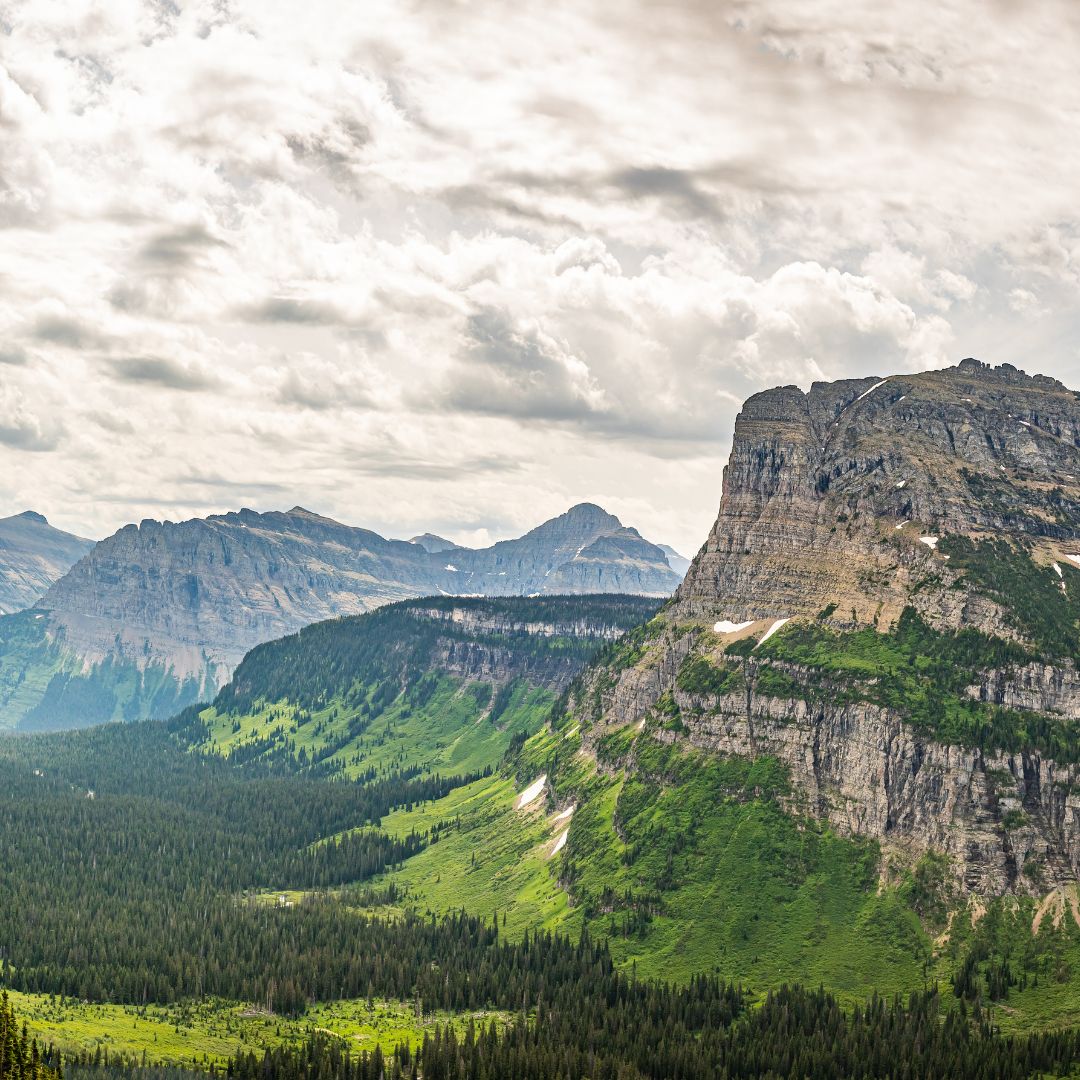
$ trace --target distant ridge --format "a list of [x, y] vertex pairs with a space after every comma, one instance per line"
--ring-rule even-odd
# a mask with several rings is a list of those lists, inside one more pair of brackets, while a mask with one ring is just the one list
[[0, 614], [20, 611], [32, 605], [57, 580], [94, 546], [94, 542], [53, 528], [44, 516], [31, 510], [0, 520]]
[[425, 543], [387, 539], [372, 531], [345, 525], [299, 506], [285, 512], [259, 513], [249, 509], [179, 522], [147, 520], [121, 528], [51, 586], [37, 604], [40, 616], [6, 629], [21, 644], [0, 656], [0, 727], [61, 727], [105, 720], [168, 716], [177, 708], [215, 693], [250, 648], [324, 619], [361, 613], [394, 601], [427, 595], [490, 596], [614, 593], [667, 597], [681, 581], [671, 569], [664, 552], [595, 504], [582, 503], [517, 538], [480, 549], [458, 547], [430, 533], [417, 538]]

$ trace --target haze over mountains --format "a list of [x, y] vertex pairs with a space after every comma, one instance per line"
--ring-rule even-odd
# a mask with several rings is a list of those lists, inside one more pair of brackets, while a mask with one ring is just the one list
[[423, 595], [511, 596], [536, 594], [629, 593], [660, 597], [670, 595], [680, 580], [662, 550], [594, 504], [581, 504], [519, 537], [479, 550], [385, 539], [374, 532], [341, 524], [298, 507], [288, 512], [259, 513], [249, 510], [176, 523], [151, 521], [125, 527], [97, 545], [44, 593], [32, 615], [0, 626], [0, 725], [62, 726], [84, 716], [84, 722], [166, 715], [195, 699], [211, 695], [251, 647], [320, 620], [363, 612], [385, 603]]

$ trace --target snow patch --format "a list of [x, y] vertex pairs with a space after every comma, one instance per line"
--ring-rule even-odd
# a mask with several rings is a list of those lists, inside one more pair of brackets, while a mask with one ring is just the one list
[[756, 648], [766, 641], [786, 624], [790, 619], [790, 617], [785, 617], [775, 621], [760, 639], [755, 647]]
[[904, 527], [908, 523], [910, 519], [906, 519], [895, 526], [895, 530], [898, 530]]
[[451, 564], [447, 564], [444, 568], [446, 571], [453, 572], [458, 572], [457, 568]]
[[575, 811], [577, 805], [572, 805], [555, 815], [552, 820], [558, 822], [569, 819]]
[[1052, 563], [1052, 566], [1059, 578], [1063, 577], [1063, 573], [1061, 567], [1056, 561]]
[[905, 486], [907, 482], [906, 480], [902, 480], [896, 484], [896, 489], [901, 489]]
[[895, 403], [899, 403], [906, 399], [906, 395], [902, 395]]
[[919, 541], [935, 551], [940, 538], [934, 536], [923, 536], [918, 539]]
[[576, 735], [580, 729], [580, 724], [575, 724], [564, 736], [565, 739], [569, 739]]
[[1075, 555], [1066, 553], [1065, 557], [1080, 567], [1080, 555]]
[[727, 620], [721, 620], [714, 624], [714, 632], [720, 634], [726, 634], [735, 633], [745, 629], [753, 624], [753, 620], [737, 623]]
[[887, 380], [882, 380], [872, 386], [866, 391], [854, 400], [853, 404], [862, 400], [875, 390], [881, 386], [884, 385]]
[[542, 792], [546, 785], [547, 775], [543, 774], [519, 794], [515, 802], [515, 808], [519, 809], [523, 808], [533, 802]]
[[559, 853], [566, 845], [568, 837], [569, 829], [566, 829], [558, 838], [551, 852], [551, 857], [553, 857]]

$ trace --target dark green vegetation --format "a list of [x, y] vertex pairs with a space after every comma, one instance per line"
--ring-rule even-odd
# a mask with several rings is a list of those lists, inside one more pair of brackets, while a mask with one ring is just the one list
[[[488, 599], [429, 598], [390, 605], [364, 615], [314, 624], [291, 636], [256, 647], [245, 658], [214, 703], [219, 712], [230, 714], [248, 713], [261, 701], [286, 701], [313, 712], [336, 698], [360, 706], [365, 716], [376, 715], [402, 690], [416, 685], [431, 670], [438, 646], [446, 645], [451, 660], [459, 647], [463, 663], [473, 649], [486, 648], [503, 656], [523, 673], [533, 673], [533, 681], [549, 684], [576, 674], [602, 643], [607, 632], [621, 632], [638, 625], [655, 612], [659, 602], [648, 598], [615, 595]], [[544, 624], [551, 629], [541, 634], [530, 630], [530, 624]], [[475, 621], [471, 627], [461, 616]]]
[[59, 1080], [57, 1071], [49, 1065], [36, 1040], [29, 1038], [10, 1005], [8, 994], [0, 992], [0, 1080]]
[[200, 699], [202, 685], [195, 677], [180, 681], [158, 664], [141, 668], [129, 661], [111, 659], [84, 670], [83, 662], [64, 646], [62, 634], [51, 638], [47, 613], [33, 610], [0, 617], [0, 711], [18, 716], [18, 729], [32, 731], [78, 728], [118, 720], [132, 720], [145, 714], [155, 719], [165, 719]]
[[968, 583], [1003, 606], [1013, 625], [1025, 638], [1033, 643], [1039, 656], [1048, 659], [1077, 656], [1080, 652], [1080, 570], [1068, 563], [1061, 565], [1061, 578], [1051, 567], [1038, 565], [1030, 558], [1027, 550], [1018, 543], [1003, 540], [977, 542], [962, 536], [949, 536], [942, 539], [940, 550], [949, 555], [952, 568], [963, 570]]
[[915, 994], [905, 1003], [876, 998], [848, 1015], [827, 992], [785, 987], [769, 995], [760, 1008], [746, 1009], [741, 993], [701, 978], [679, 992], [641, 983], [609, 985], [598, 977], [580, 993], [574, 985], [555, 988], [531, 1021], [524, 1014], [510, 1025], [471, 1026], [462, 1037], [450, 1028], [438, 1029], [415, 1053], [402, 1044], [392, 1054], [352, 1055], [340, 1041], [316, 1034], [302, 1050], [240, 1055], [229, 1066], [235, 1080], [398, 1080], [420, 1076], [427, 1080], [552, 1080], [575, 1077], [615, 1080], [698, 1078], [705, 1080], [962, 1080], [1018, 1080], [1038, 1074], [1069, 1075], [1080, 1054], [1080, 1036], [1075, 1032], [1002, 1039], [985, 1023], [971, 1023], [961, 1011], [943, 1012], [936, 993]]
[[[554, 690], [596, 650], [619, 666], [642, 659], [656, 625], [602, 646], [603, 637], [557, 632], [590, 620], [583, 599], [537, 601], [418, 601], [321, 627], [256, 651], [212, 709], [189, 709], [168, 725], [136, 724], [0, 741], [0, 935], [3, 981], [18, 990], [139, 1005], [220, 998], [299, 1017], [349, 998], [409, 1002], [427, 1041], [365, 1058], [322, 1034], [297, 1056], [279, 1039], [267, 1057], [234, 1059], [234, 1076], [360, 1078], [377, 1072], [447, 1076], [1019, 1076], [1056, 1069], [1076, 1054], [1071, 1035], [1012, 1042], [993, 1037], [991, 1027], [1028, 1028], [1064, 1023], [1075, 1009], [1080, 932], [1069, 922], [1031, 934], [1031, 905], [994, 905], [975, 926], [956, 906], [947, 867], [932, 858], [887, 870], [877, 844], [837, 837], [797, 800], [784, 768], [774, 758], [720, 758], [682, 744], [677, 694], [788, 693], [809, 667], [819, 680], [807, 693], [895, 694], [883, 702], [933, 715], [948, 666], [968, 671], [1025, 658], [1025, 650], [974, 634], [937, 635], [908, 612], [892, 635], [848, 633], [794, 623], [748, 656], [688, 661], [646, 725], [607, 728], [589, 747]], [[875, 987], [888, 996], [936, 987], [903, 1007], [879, 1001], [847, 1013]], [[761, 994], [790, 980], [827, 987], [838, 997], [785, 989], [762, 1003]], [[527, 807], [515, 807], [515, 794], [546, 773], [547, 788]], [[496, 1026], [464, 1031], [462, 1014], [498, 1010]], [[515, 626], [526, 622], [554, 628], [537, 639]], [[616, 615], [631, 619], [630, 601], [618, 598]], [[464, 610], [477, 617], [453, 621], [438, 614]], [[450, 1013], [456, 1025], [432, 1031]]]
[[321, 888], [366, 880], [418, 850], [426, 839], [414, 834], [396, 840], [371, 827], [389, 810], [446, 794], [459, 781], [399, 775], [362, 785], [321, 782], [310, 777], [268, 777], [263, 769], [234, 770], [224, 762], [184, 752], [162, 724], [113, 725], [63, 736], [17, 738], [0, 743], [0, 932], [5, 980], [16, 989], [62, 993], [94, 1000], [159, 1001], [209, 994], [269, 1002], [286, 1011], [300, 1010], [308, 999], [366, 993], [371, 949], [343, 947], [354, 934], [367, 931], [338, 904], [313, 902], [295, 910], [236, 900], [240, 892], [274, 888]]
[[[941, 742], [991, 750], [1016, 751], [1031, 747], [1062, 763], [1080, 761], [1080, 723], [1047, 714], [1010, 710], [971, 699], [964, 692], [985, 670], [1032, 661], [1037, 656], [1025, 647], [969, 629], [948, 633], [932, 629], [909, 607], [891, 632], [882, 634], [871, 628], [854, 631], [836, 631], [820, 623], [798, 622], [786, 627], [755, 651], [755, 658], [807, 667], [814, 673], [809, 680], [800, 677], [798, 696], [810, 700], [869, 702], [894, 709], [918, 731]], [[771, 693], [767, 677], [759, 692]], [[785, 696], [792, 692], [788, 683], [783, 690]], [[769, 669], [761, 668], [758, 679]]]

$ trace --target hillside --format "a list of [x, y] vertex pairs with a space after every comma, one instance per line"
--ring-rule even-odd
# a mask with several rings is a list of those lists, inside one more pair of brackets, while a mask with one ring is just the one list
[[260, 514], [249, 510], [178, 523], [149, 521], [126, 527], [104, 541], [46, 592], [33, 611], [34, 627], [0, 618], [0, 727], [34, 729], [74, 726], [112, 719], [163, 718], [190, 702], [211, 698], [250, 648], [320, 620], [363, 612], [396, 600], [425, 595], [515, 595], [610, 592], [668, 596], [680, 582], [662, 551], [597, 507], [584, 503], [519, 538], [479, 550], [430, 551], [419, 543], [387, 540], [370, 531], [349, 527], [298, 508], [289, 512]]
[[196, 713], [185, 736], [201, 749], [228, 756], [233, 761], [261, 760], [333, 775], [368, 778], [401, 769], [459, 775], [496, 766], [515, 737], [520, 741], [540, 728], [556, 700], [595, 653], [653, 614], [658, 602], [644, 597], [602, 596], [485, 599], [431, 598], [400, 602], [365, 615], [311, 625], [293, 636], [259, 646], [247, 656], [210, 707]]
[[93, 548], [94, 542], [53, 528], [42, 515], [29, 511], [0, 520], [0, 614], [15, 613], [31, 606], [77, 562]]

